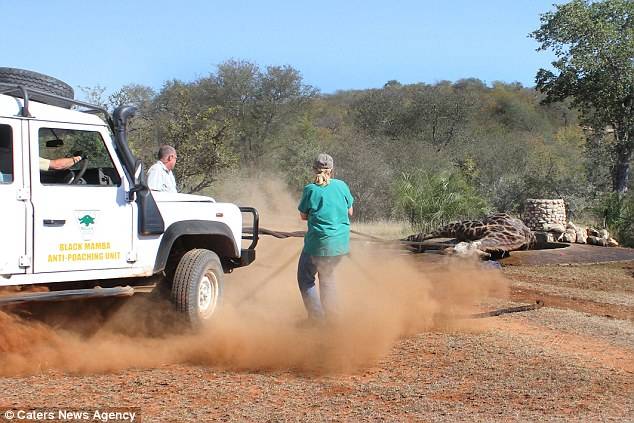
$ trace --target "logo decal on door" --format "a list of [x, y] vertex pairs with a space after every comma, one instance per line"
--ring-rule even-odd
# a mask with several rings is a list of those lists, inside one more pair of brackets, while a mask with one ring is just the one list
[[82, 239], [86, 241], [93, 239], [95, 228], [98, 222], [98, 211], [94, 210], [75, 210], [76, 219]]
[[95, 223], [95, 218], [87, 214], [80, 218], [79, 219], [79, 223], [86, 226], [87, 227]]

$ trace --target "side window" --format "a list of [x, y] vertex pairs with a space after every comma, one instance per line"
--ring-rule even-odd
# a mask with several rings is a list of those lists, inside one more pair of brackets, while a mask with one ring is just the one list
[[[103, 140], [99, 132], [52, 128], [40, 128], [38, 135], [39, 141], [40, 169], [40, 181], [44, 184], [71, 184], [96, 186], [107, 186], [120, 185], [121, 180]], [[81, 156], [83, 160], [74, 164], [66, 158]]]
[[13, 182], [13, 135], [11, 126], [2, 124], [0, 124], [0, 184], [7, 184]]

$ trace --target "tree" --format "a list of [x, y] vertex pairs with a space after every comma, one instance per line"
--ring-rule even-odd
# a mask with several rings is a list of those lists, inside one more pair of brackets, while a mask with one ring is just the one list
[[265, 153], [267, 148], [271, 145], [269, 138], [278, 133], [283, 125], [297, 118], [311, 100], [317, 93], [316, 89], [311, 86], [303, 84], [301, 73], [289, 66], [268, 66], [265, 73], [261, 74], [256, 95], [256, 102], [253, 114], [255, 121], [259, 123], [252, 135], [255, 142], [251, 147], [251, 163], [257, 163], [256, 159]]
[[110, 110], [122, 105], [131, 105], [137, 108], [136, 116], [131, 121], [128, 127], [128, 142], [133, 152], [144, 161], [149, 162], [156, 157], [157, 144], [161, 144], [157, 140], [157, 126], [154, 118], [156, 114], [154, 100], [156, 94], [154, 90], [147, 86], [136, 84], [128, 84], [111, 94], [108, 98], [108, 102]]
[[177, 182], [181, 191], [192, 193], [198, 192], [212, 185], [217, 178], [220, 171], [237, 166], [238, 158], [228, 145], [231, 137], [231, 126], [220, 106], [211, 107], [198, 111], [193, 107], [192, 96], [192, 88], [177, 81], [171, 83], [166, 84], [157, 98], [155, 107], [158, 112], [154, 118], [159, 134], [160, 143], [172, 145], [178, 152], [178, 163], [174, 170]]
[[439, 153], [460, 138], [461, 132], [465, 129], [471, 110], [474, 106], [474, 102], [464, 90], [458, 90], [447, 83], [441, 82], [434, 86], [416, 85], [412, 87], [412, 103], [407, 112], [406, 119], [414, 137], [420, 141], [430, 143]]
[[300, 72], [289, 66], [268, 66], [264, 72], [258, 65], [247, 61], [230, 60], [218, 65], [217, 73], [200, 80], [196, 85], [201, 88], [197, 102], [201, 105], [218, 105], [222, 107], [227, 117], [233, 121], [236, 148], [240, 154], [242, 163], [253, 166], [260, 164], [262, 157], [270, 153], [274, 139], [286, 125], [292, 125], [292, 121], [301, 116], [309, 102], [316, 96], [318, 90], [308, 85], [304, 84]]
[[372, 90], [361, 96], [353, 103], [352, 108], [355, 125], [371, 136], [386, 136], [394, 140], [407, 138], [416, 140], [420, 143], [431, 144], [439, 153], [458, 140], [466, 125], [474, 103], [467, 92], [461, 89], [456, 89], [446, 82], [442, 82], [435, 85], [417, 84], [402, 86], [400, 84], [388, 82], [383, 89]]
[[351, 106], [351, 110], [353, 115], [355, 125], [371, 136], [384, 135], [394, 139], [402, 137], [407, 129], [402, 122], [406, 105], [408, 101], [405, 97], [403, 88], [392, 84], [383, 89], [373, 89], [362, 93]]
[[622, 194], [627, 191], [631, 161], [634, 149], [634, 2], [630, 0], [607, 0], [592, 2], [585, 0], [574, 0], [569, 3], [555, 6], [555, 10], [541, 15], [541, 27], [530, 35], [541, 44], [538, 50], [552, 50], [558, 58], [552, 64], [556, 72], [540, 68], [536, 77], [537, 88], [546, 94], [546, 102], [559, 101], [572, 96], [573, 104], [581, 111], [581, 123], [590, 127], [596, 132], [611, 130], [614, 138], [614, 160], [611, 171], [613, 191]]
[[136, 107], [140, 111], [148, 109], [152, 100], [157, 95], [151, 87], [138, 84], [128, 84], [111, 94], [108, 98], [108, 102], [111, 108], [113, 109], [121, 105], [131, 105]]
[[97, 85], [93, 87], [83, 86], [79, 86], [79, 87], [83, 94], [83, 98], [82, 100], [88, 103], [102, 107], [107, 109], [107, 102], [104, 98], [104, 94], [106, 90], [106, 88], [100, 85]]
[[318, 130], [312, 123], [308, 117], [304, 117], [280, 135], [279, 140], [281, 147], [279, 151], [278, 162], [275, 170], [283, 170], [286, 176], [286, 181], [294, 194], [301, 192], [304, 185], [311, 181], [314, 175], [311, 168], [314, 159], [320, 151], [318, 140], [319, 137]]
[[386, 152], [382, 150], [380, 140], [374, 139], [356, 131], [348, 131], [335, 139], [327, 151], [332, 152], [335, 163], [335, 177], [346, 181], [355, 199], [354, 210], [356, 218], [362, 220], [368, 220], [387, 219], [391, 217], [391, 190], [393, 182], [393, 173], [392, 168], [386, 159]]

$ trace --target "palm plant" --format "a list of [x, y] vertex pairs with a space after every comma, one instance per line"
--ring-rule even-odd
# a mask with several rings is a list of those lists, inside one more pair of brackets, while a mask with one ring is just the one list
[[439, 174], [419, 170], [408, 173], [402, 173], [397, 181], [395, 191], [395, 205], [397, 212], [403, 215], [415, 229], [425, 232], [454, 220], [475, 218], [486, 214], [490, 208], [486, 201], [477, 194], [474, 188], [469, 185], [457, 172], [443, 172]]

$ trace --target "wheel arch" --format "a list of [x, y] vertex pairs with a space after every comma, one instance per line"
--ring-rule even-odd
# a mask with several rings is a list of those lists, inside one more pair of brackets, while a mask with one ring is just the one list
[[154, 273], [175, 268], [181, 256], [188, 251], [197, 248], [207, 249], [216, 253], [223, 263], [225, 258], [240, 258], [240, 250], [234, 239], [233, 234], [229, 226], [221, 222], [197, 220], [188, 220], [173, 223], [165, 230], [160, 243], [154, 267]]

